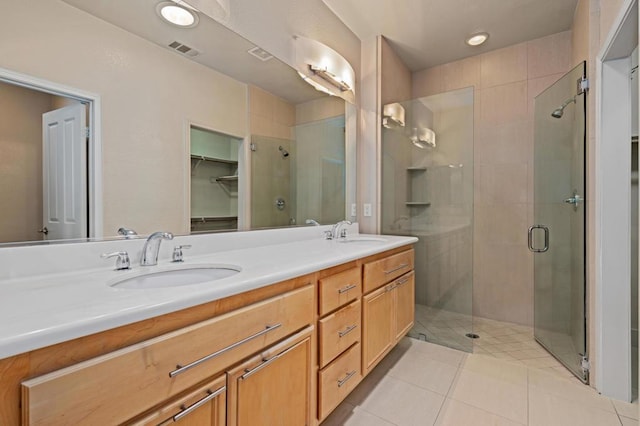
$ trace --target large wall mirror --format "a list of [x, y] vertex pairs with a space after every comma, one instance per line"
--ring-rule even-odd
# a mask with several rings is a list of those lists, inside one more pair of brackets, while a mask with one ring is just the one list
[[[327, 224], [349, 217], [355, 198], [355, 107], [340, 98], [321, 93], [304, 82], [295, 70], [259, 47], [199, 12], [197, 26], [182, 29], [164, 22], [156, 11], [160, 0], [36, 0], [9, 4], [0, 16], [0, 127], [0, 191], [4, 206], [0, 219], [0, 244], [75, 239], [117, 237], [119, 227], [133, 228], [141, 236], [160, 229], [178, 234], [305, 225], [308, 219]], [[64, 222], [63, 230], [55, 229], [58, 222]]]

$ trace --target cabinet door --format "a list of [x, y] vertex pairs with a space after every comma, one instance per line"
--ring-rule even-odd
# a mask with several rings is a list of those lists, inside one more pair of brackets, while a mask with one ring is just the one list
[[415, 309], [415, 275], [413, 271], [395, 281], [395, 305], [396, 318], [395, 341], [399, 340], [408, 333], [414, 323]]
[[387, 352], [395, 341], [394, 301], [393, 282], [367, 295], [363, 299], [363, 322], [362, 320], [363, 334], [362, 342], [363, 348], [363, 369], [366, 373], [377, 364], [383, 354]]
[[240, 365], [228, 373], [228, 407], [227, 426], [257, 426], [261, 425], [296, 426], [309, 425], [311, 421], [311, 353], [312, 349], [311, 336], [312, 326]]
[[153, 426], [167, 424], [174, 424], [184, 426], [224, 426], [226, 415], [226, 376], [224, 375], [200, 387], [184, 396], [169, 402], [139, 418], [126, 424], [132, 426]]

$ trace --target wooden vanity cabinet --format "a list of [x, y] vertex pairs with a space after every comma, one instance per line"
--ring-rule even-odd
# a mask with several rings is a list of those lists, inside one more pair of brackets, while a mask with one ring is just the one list
[[364, 376], [371, 371], [395, 345], [410, 329], [414, 323], [415, 301], [415, 275], [413, 271], [414, 259], [413, 250], [407, 250], [390, 256], [367, 263], [363, 267], [364, 274], [363, 287], [368, 292], [363, 296], [362, 305], [362, 368]]
[[295, 426], [310, 425], [312, 420], [311, 402], [312, 352], [312, 326], [247, 360], [228, 372], [228, 401], [227, 426], [255, 426], [264, 425]]
[[149, 412], [137, 419], [125, 423], [126, 426], [153, 426], [171, 424], [186, 426], [226, 426], [226, 400], [227, 393], [226, 376], [222, 375], [201, 386], [184, 396], [169, 402]]

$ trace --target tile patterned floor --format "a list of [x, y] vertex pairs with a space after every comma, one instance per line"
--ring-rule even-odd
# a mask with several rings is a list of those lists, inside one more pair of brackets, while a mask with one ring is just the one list
[[404, 426], [421, 425], [482, 426], [486, 425], [577, 426], [638, 425], [638, 405], [610, 400], [574, 379], [567, 379], [553, 371], [530, 366], [518, 359], [501, 359], [490, 354], [470, 354], [405, 337], [394, 349], [324, 422], [322, 426]]
[[[409, 334], [414, 338], [470, 352], [507, 360], [530, 367], [537, 368], [564, 378], [574, 378], [573, 374], [569, 371], [533, 339], [533, 328], [511, 323], [476, 317], [472, 319], [471, 316], [445, 310], [429, 308], [423, 305], [416, 305], [416, 324]], [[472, 340], [464, 336], [471, 331], [481, 337]], [[578, 354], [576, 350], [571, 347], [562, 348], [569, 353]]]

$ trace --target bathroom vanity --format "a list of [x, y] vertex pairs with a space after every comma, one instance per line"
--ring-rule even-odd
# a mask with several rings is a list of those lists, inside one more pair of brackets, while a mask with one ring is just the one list
[[[248, 238], [242, 234], [262, 235], [262, 242], [244, 241], [237, 250], [195, 253], [181, 267], [206, 263], [241, 265], [241, 273], [215, 282], [160, 289], [120, 289], [107, 285], [118, 271], [93, 270], [85, 273], [54, 274], [49, 284], [59, 286], [58, 292], [73, 291], [74, 284], [83, 285], [86, 297], [91, 297], [94, 280], [96, 301], [86, 302], [84, 319], [77, 294], [52, 300], [68, 313], [59, 317], [41, 318], [42, 330], [31, 320], [31, 333], [17, 323], [12, 335], [11, 326], [4, 325], [0, 338], [0, 424], [160, 424], [183, 419], [190, 424], [241, 425], [273, 424], [318, 425], [386, 355], [413, 324], [414, 284], [413, 237], [349, 236], [348, 242], [328, 241], [316, 237], [319, 227], [315, 227], [313, 239], [273, 241], [277, 232], [299, 233], [311, 230], [263, 231], [236, 234], [237, 239]], [[23, 287], [26, 293], [48, 283], [39, 275], [0, 282], [0, 292]], [[194, 247], [234, 236], [186, 236]], [[135, 251], [141, 242], [120, 241], [100, 244], [129, 244]], [[100, 314], [98, 305], [113, 311], [111, 315]], [[158, 265], [165, 270], [172, 265]]]

